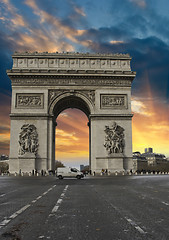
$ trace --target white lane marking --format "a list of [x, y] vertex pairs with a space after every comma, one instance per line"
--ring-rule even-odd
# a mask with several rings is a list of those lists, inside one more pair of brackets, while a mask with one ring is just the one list
[[3, 220], [0, 224], [0, 226], [4, 226], [11, 221], [10, 219], [7, 219]]
[[9, 219], [13, 218], [12, 219], [16, 217], [23, 212], [29, 207], [32, 205], [28, 204], [26, 205], [16, 212], [9, 217]]
[[0, 197], [2, 197], [6, 195], [7, 194], [1, 194]]
[[47, 191], [42, 194], [42, 195], [46, 195], [48, 192]]
[[135, 229], [136, 229], [142, 234], [146, 234], [146, 232], [140, 227], [132, 220], [126, 217], [125, 218], [131, 225], [135, 227]]
[[[134, 226], [136, 230], [137, 230], [142, 234], [146, 234], [146, 232], [140, 227], [132, 220], [129, 218], [124, 216], [124, 220], [125, 218], [128, 222], [129, 223], [133, 226]], [[111, 203], [107, 201], [109, 205], [110, 204], [112, 207], [113, 208], [121, 215], [122, 215], [120, 208], [119, 210], [118, 207], [115, 206]]]
[[[14, 213], [10, 216], [7, 218], [6, 216], [5, 219], [1, 222], [0, 223], [0, 228], [1, 228], [7, 225], [11, 220], [15, 218], [23, 212], [32, 205], [30, 204], [28, 204], [26, 205], [19, 210]], [[37, 200], [41, 199], [43, 194], [44, 195], [45, 195], [55, 187], [57, 186], [55, 185], [51, 188], [50, 188], [45, 192], [41, 195], [39, 196], [35, 199], [30, 202], [34, 203], [38, 201]]]
[[164, 205], [169, 206], [169, 203], [163, 202], [162, 202]]
[[38, 200], [43, 197], [41, 196], [39, 196], [36, 198]]
[[53, 208], [50, 215], [48, 216], [52, 216], [55, 212], [56, 213], [59, 207], [63, 200], [63, 196], [64, 197], [66, 192], [68, 188], [68, 186], [67, 184], [63, 191], [61, 195], [60, 196], [60, 197], [57, 202], [55, 206]]
[[58, 212], [57, 211], [59, 207], [58, 204], [56, 207], [56, 204], [52, 210], [52, 213]]

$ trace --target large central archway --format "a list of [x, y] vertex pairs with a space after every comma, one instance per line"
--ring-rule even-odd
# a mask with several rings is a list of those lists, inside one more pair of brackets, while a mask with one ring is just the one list
[[[91, 99], [90, 99], [82, 93], [76, 92], [65, 92], [61, 94], [60, 94], [54, 98], [49, 109], [50, 113], [52, 113], [53, 117], [53, 127], [56, 128], [57, 128], [57, 118], [61, 112], [65, 110], [70, 108], [74, 109], [78, 109], [82, 111], [86, 115], [88, 119], [89, 135], [89, 168], [91, 168], [91, 142], [90, 123], [90, 116], [93, 111], [93, 106], [94, 104]], [[56, 132], [54, 128], [53, 133], [53, 140], [52, 159], [54, 160], [56, 159], [55, 154], [55, 146], [56, 148], [55, 139], [55, 134]]]
[[83, 169], [85, 165], [85, 168], [87, 171], [89, 164], [89, 120], [85, 113], [82, 111], [76, 108], [67, 108], [59, 114], [56, 120], [57, 125], [55, 129], [55, 152], [56, 166], [60, 164], [60, 162], [66, 166], [78, 168]]

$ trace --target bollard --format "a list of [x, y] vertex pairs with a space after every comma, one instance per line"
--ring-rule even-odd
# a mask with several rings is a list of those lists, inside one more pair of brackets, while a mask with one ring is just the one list
[[15, 172], [14, 176], [17, 176], [17, 173]]
[[159, 172], [159, 175], [161, 175], [161, 172]]
[[122, 173], [123, 177], [125, 174], [124, 170]]
[[33, 173], [29, 172], [29, 176], [32, 176], [32, 174]]
[[4, 173], [0, 174], [3, 176], [4, 176]]
[[162, 172], [162, 175], [164, 175], [164, 172]]
[[137, 175], [137, 172], [135, 172], [135, 175]]
[[24, 176], [24, 173], [22, 171], [21, 176]]
[[153, 172], [151, 172], [151, 175], [153, 175]]
[[116, 171], [115, 173], [116, 177], [118, 174]]
[[150, 173], [146, 172], [146, 176], [147, 175]]
[[141, 175], [143, 175], [143, 172], [141, 172]]
[[155, 176], [156, 175], [159, 173], [155, 172]]

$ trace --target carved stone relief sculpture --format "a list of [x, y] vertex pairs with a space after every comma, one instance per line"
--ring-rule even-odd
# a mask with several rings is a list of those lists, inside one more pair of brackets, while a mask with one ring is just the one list
[[101, 95], [101, 108], [126, 108], [127, 106], [127, 96], [125, 95], [118, 95], [113, 94], [109, 95]]
[[111, 129], [109, 126], [105, 126], [105, 130], [104, 130], [106, 134], [105, 139], [104, 147], [105, 147], [109, 155], [113, 153], [123, 153], [125, 144], [124, 141], [124, 129], [115, 122], [113, 122]]
[[42, 108], [43, 106], [43, 94], [17, 94], [16, 97], [16, 107], [19, 108]]
[[34, 153], [36, 156], [38, 149], [38, 136], [37, 131], [35, 126], [31, 124], [25, 124], [21, 127], [21, 131], [19, 135], [19, 155], [23, 155], [28, 152], [29, 153]]

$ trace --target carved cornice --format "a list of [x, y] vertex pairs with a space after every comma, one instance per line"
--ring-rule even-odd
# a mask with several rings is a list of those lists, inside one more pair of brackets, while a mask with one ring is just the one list
[[133, 116], [133, 114], [91, 114], [89, 117], [89, 119], [94, 120], [102, 120], [106, 119], [115, 120], [120, 120], [118, 119], [123, 120], [131, 120]]
[[10, 114], [10, 119], [13, 120], [29, 120], [27, 119], [34, 120], [45, 120], [52, 119], [53, 117], [52, 115], [46, 114], [40, 114], [24, 113], [14, 113]]
[[135, 77], [136, 73], [137, 72], [132, 71], [119, 69], [117, 70], [110, 69], [106, 70], [88, 69], [90, 70], [79, 69], [81, 70], [75, 69], [52, 69], [41, 69], [37, 68], [39, 69], [15, 69], [7, 70], [7, 74], [10, 76], [33, 76], [66, 76], [64, 77], [71, 76], [76, 76], [76, 75], [80, 77], [89, 76], [115, 76], [113, 75], [120, 76], [128, 76]]
[[103, 54], [105, 53], [88, 53], [70, 52], [61, 52], [63, 53], [55, 52], [51, 53], [45, 52], [36, 52], [38, 51], [33, 52], [29, 52], [27, 51], [23, 52], [19, 52], [15, 51], [13, 55], [13, 57], [26, 56], [31, 56], [29, 57], [36, 56], [45, 56], [49, 57], [53, 56], [76, 57], [74, 56], [81, 57], [106, 57], [111, 58], [109, 57], [120, 58], [131, 58], [129, 54], [115, 53], [116, 54], [109, 53]]

